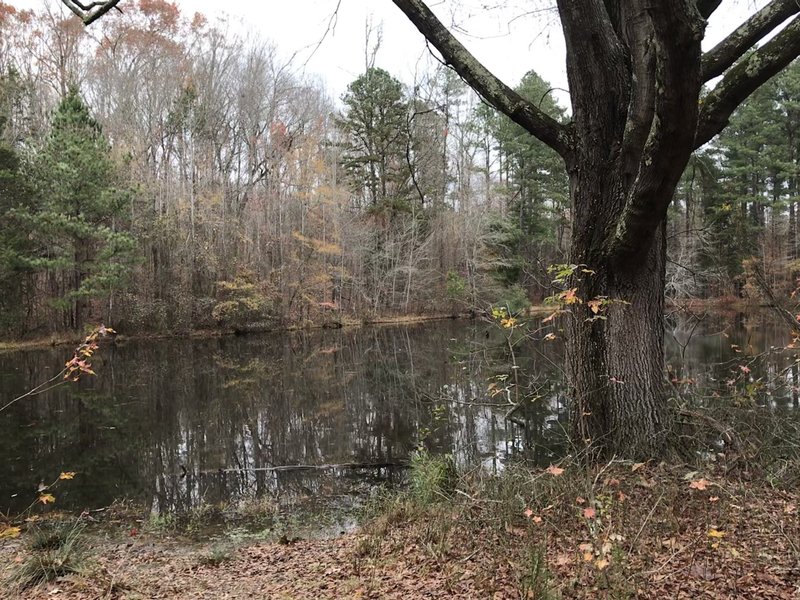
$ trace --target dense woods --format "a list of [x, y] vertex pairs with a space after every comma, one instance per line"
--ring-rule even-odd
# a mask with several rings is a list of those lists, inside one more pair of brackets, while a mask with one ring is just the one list
[[[3, 333], [14, 336], [77, 329], [90, 322], [108, 322], [129, 333], [221, 327], [243, 329], [397, 314], [450, 313], [504, 303], [515, 311], [554, 293], [548, 266], [566, 262], [571, 223], [568, 181], [559, 155], [486, 105], [453, 73], [440, 67], [405, 83], [381, 68], [377, 56], [337, 100], [313, 79], [303, 76], [266, 40], [242, 36], [197, 14], [181, 14], [174, 4], [157, 0], [126, 3], [124, 14], [101, 19], [89, 30], [56, 3], [31, 12], [0, 4], [0, 201], [2, 205], [0, 275]], [[753, 256], [777, 291], [789, 293], [797, 270], [797, 197], [800, 79], [795, 65], [763, 87], [738, 109], [727, 131], [692, 157], [670, 208], [667, 289], [672, 298], [744, 297], [754, 291], [743, 261]], [[565, 124], [569, 112], [554, 101], [549, 84], [531, 71], [515, 88], [555, 121]]]

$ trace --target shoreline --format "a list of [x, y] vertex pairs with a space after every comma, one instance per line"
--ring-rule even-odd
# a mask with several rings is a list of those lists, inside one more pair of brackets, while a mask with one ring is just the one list
[[[330, 329], [354, 329], [371, 326], [385, 326], [406, 325], [453, 320], [475, 320], [479, 314], [466, 313], [456, 314], [441, 313], [441, 314], [388, 316], [382, 316], [359, 319], [344, 319], [340, 321], [320, 323], [292, 324], [271, 328], [261, 328], [245, 331], [225, 328], [213, 329], [198, 329], [185, 332], [160, 332], [128, 334], [118, 330], [113, 339], [120, 343], [145, 340], [205, 339], [278, 333], [288, 333], [300, 331], [312, 331]], [[84, 338], [82, 334], [73, 331], [26, 339], [16, 339], [0, 340], [0, 354], [75, 345], [80, 343]]]
[[[192, 339], [204, 339], [276, 333], [283, 333], [329, 329], [353, 329], [371, 326], [388, 326], [409, 325], [450, 320], [476, 320], [482, 315], [480, 311], [464, 311], [459, 313], [443, 313], [396, 315], [382, 315], [360, 318], [343, 318], [337, 321], [330, 321], [319, 323], [292, 323], [281, 326], [240, 330], [227, 328], [207, 329], [196, 329], [185, 332], [148, 332], [128, 334], [119, 330], [114, 339], [122, 343], [130, 341], [151, 340]], [[712, 299], [666, 300], [665, 309], [685, 310], [691, 312], [718, 311], [740, 311], [770, 309], [769, 305], [757, 304], [738, 298], [713, 298]], [[0, 354], [55, 347], [76, 345], [82, 341], [84, 336], [77, 332], [71, 331], [30, 338], [0, 340]], [[524, 310], [525, 316], [546, 316], [554, 311], [554, 307], [542, 304], [535, 304]]]

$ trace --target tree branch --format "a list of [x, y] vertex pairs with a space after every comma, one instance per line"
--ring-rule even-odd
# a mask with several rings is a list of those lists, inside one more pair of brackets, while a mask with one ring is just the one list
[[749, 18], [732, 33], [704, 55], [702, 61], [703, 82], [707, 81], [722, 74], [760, 40], [793, 15], [800, 12], [800, 4], [795, 0], [774, 0]]
[[[607, 160], [609, 167], [615, 160], [623, 133], [630, 96], [629, 57], [624, 43], [614, 25], [614, 20], [622, 17], [618, 3], [611, 0], [557, 0], [559, 13], [566, 43], [567, 61], [567, 71], [573, 110], [572, 118], [575, 128], [575, 136], [579, 139], [592, 139], [594, 143], [604, 149], [602, 160]], [[582, 155], [581, 160], [588, 158]]]
[[698, 114], [697, 98], [700, 92], [700, 47], [705, 24], [699, 12], [681, 7], [683, 0], [667, 0], [660, 3], [650, 3], [645, 10], [650, 15], [656, 64], [655, 79], [651, 84], [655, 88], [654, 113], [645, 145], [642, 151], [635, 180], [632, 185], [610, 246], [611, 255], [618, 261], [624, 262], [643, 259], [655, 232], [664, 219], [676, 186], [692, 152]]
[[627, 44], [630, 54], [632, 77], [632, 88], [622, 144], [621, 165], [624, 184], [627, 188], [636, 176], [642, 151], [648, 138], [655, 112], [656, 81], [656, 56], [653, 27], [644, 3], [635, 0], [626, 5], [625, 21], [631, 25], [627, 29]]
[[709, 141], [726, 126], [731, 115], [739, 105], [759, 87], [792, 62], [800, 53], [800, 17], [798, 17], [772, 39], [740, 62], [729, 69], [719, 84], [707, 95], [701, 99], [701, 109], [694, 144], [696, 149]]
[[392, 0], [432, 45], [440, 52], [446, 63], [450, 66], [475, 90], [489, 103], [544, 143], [555, 150], [566, 160], [572, 155], [572, 143], [570, 134], [566, 127], [547, 115], [532, 103], [522, 97], [495, 76], [472, 55], [445, 27], [422, 0]]

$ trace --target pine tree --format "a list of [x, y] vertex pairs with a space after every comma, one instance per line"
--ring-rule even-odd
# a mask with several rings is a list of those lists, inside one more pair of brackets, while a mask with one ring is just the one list
[[343, 163], [356, 196], [366, 196], [367, 202], [372, 208], [382, 208], [388, 203], [395, 205], [407, 196], [409, 175], [406, 151], [408, 147], [408, 106], [403, 93], [402, 84], [383, 69], [372, 67], [351, 83], [342, 99], [345, 106], [345, 113], [337, 122], [346, 137], [346, 146]]
[[55, 111], [49, 137], [43, 149], [35, 156], [31, 170], [36, 182], [40, 202], [36, 212], [18, 213], [19, 217], [35, 230], [39, 246], [37, 254], [28, 260], [29, 266], [46, 272], [59, 306], [65, 310], [65, 325], [75, 329], [84, 324], [91, 299], [107, 299], [123, 284], [130, 269], [135, 248], [134, 239], [122, 228], [127, 194], [116, 187], [117, 179], [108, 142], [75, 88], [71, 88]]

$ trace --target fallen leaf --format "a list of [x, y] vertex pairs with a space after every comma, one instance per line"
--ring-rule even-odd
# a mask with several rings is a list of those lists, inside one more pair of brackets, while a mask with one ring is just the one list
[[708, 537], [713, 538], [721, 538], [725, 537], [726, 533], [718, 530], [714, 528], [712, 528], [707, 532]]
[[536, 524], [541, 524], [543, 520], [542, 517], [538, 516], [534, 516], [532, 519], [532, 521]]
[[527, 508], [523, 511], [523, 515], [527, 518], [531, 518], [533, 516], [534, 512], [531, 508]]
[[5, 539], [18, 538], [22, 529], [19, 527], [14, 527], [6, 525], [0, 525], [0, 540]]
[[719, 501], [719, 497], [715, 496], [713, 496], [709, 497], [709, 503], [714, 503]]
[[676, 538], [672, 537], [673, 538], [666, 539], [661, 542], [662, 547], [666, 548], [673, 551], [682, 549], [683, 545], [678, 542]]
[[705, 478], [699, 480], [693, 481], [689, 484], [689, 488], [703, 491], [706, 490], [709, 483]]
[[550, 465], [545, 471], [550, 474], [554, 476], [559, 476], [563, 474], [564, 473], [564, 469], [556, 466], [554, 465]]
[[786, 504], [783, 510], [784, 514], [794, 514], [796, 510], [796, 505], [792, 504]]
[[642, 462], [638, 463], [636, 463], [632, 465], [631, 470], [631, 472], [635, 472], [644, 467], [646, 463]]
[[569, 555], [565, 554], [561, 554], [556, 557], [555, 564], [558, 566], [564, 566], [570, 563], [571, 559]]
[[596, 561], [595, 562], [595, 567], [599, 570], [601, 571], [608, 567], [609, 563], [610, 562], [606, 559], [600, 559]]
[[588, 519], [594, 519], [596, 516], [596, 510], [592, 507], [588, 507], [583, 510], [583, 516]]
[[575, 499], [576, 503], [580, 505], [585, 503], [587, 501], [582, 497], [580, 496]]

